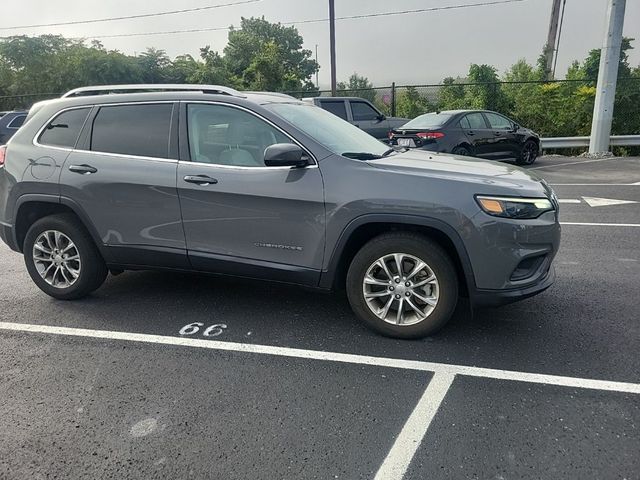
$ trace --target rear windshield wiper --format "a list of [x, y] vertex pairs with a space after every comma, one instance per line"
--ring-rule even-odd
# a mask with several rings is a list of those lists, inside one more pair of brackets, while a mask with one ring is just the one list
[[373, 160], [382, 158], [382, 156], [368, 152], [343, 152], [341, 155], [349, 158], [361, 160]]

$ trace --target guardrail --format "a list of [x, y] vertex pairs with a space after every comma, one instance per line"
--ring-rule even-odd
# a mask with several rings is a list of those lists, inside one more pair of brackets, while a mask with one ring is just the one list
[[[589, 147], [590, 136], [581, 136], [579, 137], [563, 137], [541, 138], [542, 149], [559, 149], [568, 148]], [[610, 137], [610, 146], [640, 146], [640, 135], [615, 135]]]

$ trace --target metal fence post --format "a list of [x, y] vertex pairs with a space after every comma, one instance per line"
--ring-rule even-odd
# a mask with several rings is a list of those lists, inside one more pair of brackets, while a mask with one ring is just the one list
[[392, 82], [391, 89], [391, 116], [394, 117], [396, 116], [396, 91], [395, 82]]

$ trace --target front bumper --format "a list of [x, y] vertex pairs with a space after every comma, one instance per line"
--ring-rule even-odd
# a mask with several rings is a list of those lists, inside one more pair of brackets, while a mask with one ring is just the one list
[[539, 279], [537, 283], [522, 288], [503, 290], [487, 290], [477, 289], [471, 295], [471, 302], [474, 307], [494, 307], [508, 304], [529, 298], [543, 292], [551, 286], [552, 286], [555, 280], [555, 268], [551, 265], [546, 275]]

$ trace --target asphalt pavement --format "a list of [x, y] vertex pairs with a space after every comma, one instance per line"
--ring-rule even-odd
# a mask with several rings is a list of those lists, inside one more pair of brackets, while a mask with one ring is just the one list
[[276, 284], [211, 276], [150, 272], [128, 272], [110, 279], [87, 300], [60, 303], [42, 294], [28, 278], [21, 256], [0, 245], [0, 351], [0, 479], [45, 478], [383, 479], [462, 478], [601, 478], [640, 479], [640, 158], [585, 159], [543, 156], [532, 168], [552, 185], [561, 201], [562, 245], [556, 261], [557, 283], [544, 294], [509, 306], [472, 312], [463, 301], [451, 322], [438, 335], [419, 341], [392, 340], [372, 333], [355, 320], [345, 297]]

